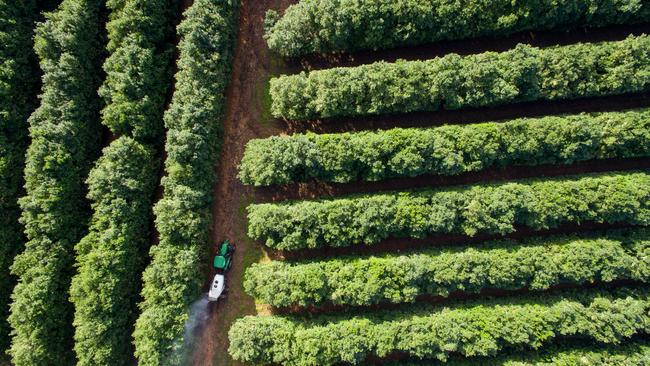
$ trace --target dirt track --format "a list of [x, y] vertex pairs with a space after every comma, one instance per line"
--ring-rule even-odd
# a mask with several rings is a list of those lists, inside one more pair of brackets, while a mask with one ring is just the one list
[[[214, 365], [241, 365], [229, 358], [227, 333], [234, 320], [247, 314], [268, 313], [270, 309], [256, 305], [251, 297], [245, 294], [241, 285], [244, 268], [267, 257], [263, 247], [246, 237], [246, 205], [255, 202], [267, 202], [290, 198], [306, 198], [318, 195], [334, 195], [348, 193], [349, 189], [360, 192], [381, 189], [394, 189], [418, 186], [418, 180], [388, 182], [380, 186], [354, 184], [343, 187], [322, 187], [317, 184], [290, 188], [286, 191], [270, 189], [255, 189], [242, 185], [237, 178], [237, 165], [241, 159], [246, 142], [252, 139], [306, 130], [326, 132], [350, 128], [350, 123], [343, 121], [299, 127], [272, 119], [267, 113], [266, 86], [270, 76], [295, 71], [296, 65], [286, 64], [270, 54], [263, 39], [263, 16], [268, 9], [282, 10], [298, 0], [243, 0], [240, 14], [238, 42], [233, 65], [232, 80], [228, 94], [228, 109], [223, 124], [224, 132], [222, 153], [218, 170], [219, 181], [215, 188], [213, 239], [213, 254], [217, 249], [217, 244], [227, 238], [237, 245], [233, 266], [227, 278], [230, 289], [227, 298], [212, 306], [208, 320], [199, 331], [192, 361], [193, 365], [201, 366]], [[599, 99], [597, 101], [547, 103], [539, 107], [541, 114], [578, 112], [602, 109], [611, 104]], [[375, 120], [354, 121], [357, 129], [415, 126], [420, 124], [414, 116], [404, 116], [408, 121], [402, 126], [395, 118], [385, 117]], [[540, 114], [535, 106], [522, 105], [496, 109], [494, 119]], [[473, 122], [471, 111], [442, 112], [434, 116], [425, 116], [425, 125], [437, 124], [437, 118], [448, 122], [455, 115], [465, 122]], [[646, 94], [635, 97], [607, 98], [618, 107], [629, 108], [647, 104]], [[505, 176], [506, 180], [531, 175], [524, 171]], [[473, 112], [480, 115], [479, 119], [485, 118], [485, 110]], [[602, 31], [597, 36], [607, 39], [607, 31]], [[601, 169], [582, 166], [587, 171], [597, 171]], [[206, 291], [213, 272], [206, 279]], [[430, 185], [431, 181], [424, 178], [423, 184]], [[613, 38], [625, 38], [618, 33]], [[428, 58], [426, 52], [419, 57]]]
[[227, 331], [235, 319], [247, 314], [254, 314], [258, 311], [252, 298], [246, 295], [241, 287], [243, 269], [251, 263], [259, 261], [264, 255], [260, 246], [246, 237], [245, 207], [257, 199], [264, 200], [264, 192], [260, 192], [257, 198], [253, 189], [242, 185], [237, 178], [237, 165], [243, 154], [245, 143], [251, 139], [264, 137], [285, 132], [279, 124], [270, 122], [264, 115], [265, 84], [271, 73], [279, 71], [270, 56], [263, 39], [263, 18], [267, 8], [284, 9], [294, 1], [286, 0], [261, 1], [257, 0], [243, 0], [240, 14], [239, 37], [233, 67], [232, 80], [228, 96], [228, 110], [223, 124], [224, 130], [223, 147], [218, 172], [219, 181], [215, 188], [213, 239], [213, 251], [216, 251], [217, 244], [226, 238], [235, 243], [237, 247], [232, 268], [229, 273], [227, 279], [230, 288], [227, 299], [221, 301], [210, 309], [210, 316], [199, 336], [193, 360], [193, 365], [238, 365], [228, 355]]

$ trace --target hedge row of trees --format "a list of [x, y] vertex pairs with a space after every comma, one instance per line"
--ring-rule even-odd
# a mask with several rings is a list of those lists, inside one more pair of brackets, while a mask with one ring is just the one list
[[434, 111], [441, 108], [456, 109], [471, 107], [492, 106], [525, 101], [567, 99], [646, 91], [650, 86], [650, 36], [643, 35], [616, 42], [606, 42], [591, 44], [579, 44], [541, 49], [521, 44], [509, 51], [499, 53], [491, 52], [463, 57], [453, 54], [424, 61], [399, 61], [395, 63], [380, 62], [356, 67], [321, 70], [271, 79], [270, 90], [272, 100], [271, 111], [274, 116], [293, 120], [420, 111]]
[[447, 296], [455, 291], [476, 293], [489, 288], [512, 290], [523, 288], [534, 290], [543, 290], [555, 285], [569, 283], [578, 284], [619, 280], [635, 280], [644, 282], [650, 279], [650, 262], [646, 259], [650, 253], [650, 232], [647, 228], [595, 236], [576, 236], [532, 239], [519, 243], [512, 240], [485, 244], [478, 248], [470, 246], [430, 250], [414, 254], [338, 258], [324, 261], [291, 263], [278, 261], [252, 265], [246, 272], [244, 287], [247, 292], [261, 302], [281, 307], [297, 304], [302, 306], [321, 305], [328, 302], [336, 304], [361, 306], [382, 303], [414, 302], [419, 295]]
[[248, 235], [252, 238], [265, 241], [269, 247], [282, 250], [294, 250], [306, 248], [339, 247], [361, 244], [371, 245], [389, 237], [420, 238], [436, 234], [458, 233], [473, 236], [479, 233], [490, 234], [504, 234], [514, 232], [519, 225], [537, 230], [555, 227], [567, 223], [579, 223], [588, 221], [613, 223], [620, 222], [643, 225], [650, 224], [650, 175], [646, 172], [632, 172], [577, 176], [543, 180], [526, 180], [514, 182], [468, 186], [431, 190], [396, 192], [368, 195], [360, 195], [343, 198], [273, 204], [255, 204], [248, 207]]
[[[650, 357], [650, 340], [639, 338], [624, 341], [624, 344], [615, 346], [589, 343], [590, 342], [568, 342], [563, 340], [562, 344], [556, 344], [537, 350], [524, 352], [518, 351], [512, 351], [505, 355], [494, 357], [475, 359], [469, 359], [457, 357], [452, 357], [443, 365], [452, 366], [473, 366], [478, 364], [485, 366], [568, 366], [572, 365], [607, 366], [619, 365], [626, 366], [644, 365]], [[412, 361], [402, 360], [383, 364], [387, 366], [440, 366], [444, 363], [434, 360], [426, 360]]]
[[236, 24], [239, 2], [235, 0], [195, 0], [192, 6], [185, 12], [183, 21], [178, 28], [181, 39], [175, 90], [170, 108], [165, 114], [167, 159], [165, 164], [167, 176], [163, 178], [164, 196], [155, 206], [156, 224], [160, 240], [159, 244], [151, 248], [152, 260], [144, 274], [143, 302], [140, 306], [142, 312], [136, 324], [135, 337], [136, 354], [140, 365], [185, 365], [184, 328], [190, 306], [200, 295], [205, 276], [211, 219], [212, 188], [216, 179], [214, 169], [221, 136], [220, 120], [224, 114], [225, 92], [230, 77], [231, 63], [236, 35]]
[[108, 0], [107, 5], [112, 12], [107, 27], [109, 38], [107, 49], [110, 55], [103, 64], [106, 77], [99, 91], [105, 103], [102, 113], [102, 121], [114, 134], [131, 136], [142, 143], [146, 142], [158, 145], [162, 143], [164, 134], [164, 127], [161, 121], [170, 80], [171, 67], [170, 63], [174, 49], [168, 38], [174, 33], [174, 21], [177, 16], [178, 2], [171, 0]]
[[265, 37], [270, 48], [283, 56], [300, 56], [305, 54], [390, 48], [400, 46], [486, 36], [496, 37], [523, 31], [574, 28], [587, 26], [598, 27], [613, 24], [631, 24], [650, 20], [650, 5], [645, 0], [563, 0], [559, 1], [545, 0], [527, 0], [514, 2], [509, 0], [486, 1], [476, 0], [453, 2], [442, 0], [406, 0], [395, 2], [388, 2], [380, 0], [313, 0], [300, 2], [287, 8], [281, 19], [275, 11], [267, 12]]
[[87, 182], [89, 189], [88, 199], [92, 202], [93, 214], [89, 233], [76, 245], [78, 273], [72, 280], [71, 300], [75, 305], [75, 348], [79, 365], [130, 365], [133, 359], [132, 333], [137, 314], [137, 305], [141, 283], [141, 272], [144, 266], [150, 239], [151, 209], [153, 202], [153, 193], [158, 182], [159, 162], [156, 151], [126, 136], [121, 136], [107, 147], [91, 172]]
[[170, 42], [177, 8], [176, 0], [123, 0], [107, 2], [111, 17], [107, 25], [109, 58], [103, 63], [107, 76], [99, 91], [106, 104], [102, 112], [102, 123], [109, 127], [114, 136], [120, 136], [107, 147], [91, 172], [87, 181], [93, 212], [89, 233], [76, 245], [78, 274], [72, 280], [71, 299], [75, 306], [75, 349], [79, 365], [131, 365], [134, 355], [132, 336], [138, 312], [141, 278], [150, 242], [150, 229], [153, 218], [152, 205], [160, 174], [160, 158], [163, 139], [163, 113], [165, 106], [165, 96], [171, 84], [170, 67], [173, 47]]
[[418, 358], [434, 357], [444, 361], [453, 353], [467, 357], [488, 356], [509, 348], [538, 348], [560, 337], [577, 337], [607, 344], [617, 344], [636, 334], [644, 334], [650, 330], [650, 288], [643, 287], [612, 290], [579, 290], [553, 295], [546, 294], [472, 302], [452, 308], [423, 305], [361, 315], [343, 314], [321, 316], [310, 320], [278, 316], [249, 316], [235, 322], [230, 331], [230, 354], [239, 361], [261, 364], [304, 365], [330, 365], [344, 363], [359, 364], [369, 355], [384, 357], [395, 352], [403, 352]]
[[84, 181], [92, 163], [97, 157], [100, 143], [99, 102], [96, 91], [99, 86], [101, 48], [100, 24], [102, 0], [63, 0], [56, 11], [47, 14], [45, 22], [39, 24], [36, 30], [35, 48], [43, 73], [40, 105], [30, 118], [30, 145], [27, 153], [25, 175], [26, 196], [21, 198], [22, 218], [27, 238], [25, 250], [17, 256], [12, 267], [12, 273], [19, 278], [14, 290], [9, 321], [13, 329], [10, 352], [13, 365], [74, 365], [72, 317], [74, 309], [69, 301], [70, 282], [73, 273], [74, 253], [73, 246], [85, 235], [89, 213], [85, 197]]
[[459, 126], [455, 125], [424, 129], [401, 129], [333, 134], [302, 134], [252, 140], [248, 143], [239, 170], [239, 177], [243, 183], [258, 186], [315, 180], [345, 183], [359, 180], [374, 181], [397, 177], [412, 177], [425, 174], [452, 175], [498, 166], [553, 164], [565, 164], [592, 159], [650, 156], [650, 108], [632, 111], [545, 117], [532, 119], [518, 119], [501, 123], [485, 123]]
[[0, 355], [9, 345], [9, 325], [6, 320], [9, 313], [10, 296], [16, 279], [10, 275], [10, 267], [16, 254], [20, 251], [24, 243], [23, 228], [19, 223], [20, 211], [18, 199], [22, 194], [24, 164], [25, 154], [29, 143], [27, 119], [36, 107], [36, 100], [38, 76], [36, 57], [33, 51], [33, 31], [38, 9], [34, 0], [17, 1], [9, 0], [0, 0], [0, 182], [0, 256]]

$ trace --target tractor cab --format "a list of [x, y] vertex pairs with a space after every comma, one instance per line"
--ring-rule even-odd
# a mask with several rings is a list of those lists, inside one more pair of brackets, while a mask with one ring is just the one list
[[220, 245], [219, 252], [215, 257], [213, 261], [213, 265], [217, 272], [213, 280], [208, 293], [208, 301], [216, 301], [219, 299], [223, 292], [227, 290], [225, 283], [225, 274], [230, 268], [232, 264], [232, 258], [234, 253], [235, 247], [226, 240]]
[[223, 271], [227, 271], [230, 267], [232, 263], [232, 256], [234, 252], [235, 248], [226, 240], [220, 246], [219, 254], [215, 256], [213, 263], [215, 269]]

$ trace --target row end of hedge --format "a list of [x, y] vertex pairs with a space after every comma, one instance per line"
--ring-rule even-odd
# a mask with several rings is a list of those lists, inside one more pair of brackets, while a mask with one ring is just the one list
[[545, 179], [533, 179], [502, 183], [470, 185], [448, 188], [360, 195], [339, 198], [279, 203], [253, 204], [248, 207], [248, 236], [263, 241], [272, 249], [291, 250], [376, 244], [390, 237], [419, 239], [435, 235], [458, 234], [473, 236], [480, 234], [503, 235], [511, 233], [522, 227], [537, 230], [549, 229], [568, 224], [580, 224], [586, 222], [650, 225], [650, 175], [647, 171], [582, 175]]
[[239, 179], [246, 184], [259, 186], [316, 180], [340, 183], [359, 181], [377, 181], [391, 178], [412, 177], [423, 175], [455, 175], [497, 167], [521, 165], [565, 164], [594, 159], [643, 157], [650, 155], [650, 108], [619, 112], [612, 112], [528, 118], [466, 125], [447, 125], [440, 127], [420, 129], [416, 128], [331, 134], [301, 134], [255, 139], [248, 142], [239, 169]]
[[596, 27], [618, 24], [632, 24], [650, 21], [650, 6], [646, 1], [626, 0], [566, 0], [560, 1], [540, 0], [527, 0], [514, 2], [507, 0], [450, 2], [443, 0], [404, 0], [397, 2], [378, 2], [374, 0], [315, 0], [299, 2], [288, 7], [281, 18], [274, 9], [267, 12], [264, 35], [270, 49], [284, 56], [302, 56], [314, 53], [347, 52], [382, 49], [450, 40], [473, 38], [484, 36], [495, 37], [526, 31]]
[[357, 116], [494, 106], [540, 100], [560, 100], [643, 92], [650, 88], [650, 36], [642, 35], [629, 37], [621, 41], [567, 45], [542, 49], [522, 44], [509, 51], [462, 56], [451, 54], [424, 61], [400, 61], [393, 63], [380, 62], [354, 67], [319, 70], [271, 79], [270, 92], [272, 100], [271, 111], [275, 117], [296, 120]]
[[236, 321], [229, 331], [230, 353], [237, 361], [257, 364], [310, 365], [361, 364], [369, 355], [384, 358], [395, 353], [403, 353], [416, 358], [435, 358], [444, 362], [453, 354], [469, 358], [491, 356], [512, 349], [537, 349], [558, 339], [577, 338], [591, 341], [597, 344], [617, 345], [636, 335], [642, 335], [650, 331], [650, 293], [647, 285], [629, 288], [572, 290], [554, 294], [532, 294], [515, 298], [485, 299], [458, 304], [453, 307], [426, 305], [415, 305], [398, 310], [326, 315], [309, 318], [285, 316], [248, 316]]

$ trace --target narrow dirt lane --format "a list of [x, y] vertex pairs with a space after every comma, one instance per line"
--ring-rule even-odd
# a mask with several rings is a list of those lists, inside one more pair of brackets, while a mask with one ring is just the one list
[[236, 245], [236, 249], [233, 266], [227, 277], [229, 288], [228, 297], [217, 304], [211, 304], [209, 319], [200, 331], [193, 359], [193, 365], [237, 365], [227, 354], [228, 345], [227, 332], [235, 319], [248, 314], [254, 314], [265, 309], [257, 309], [252, 298], [245, 294], [241, 285], [244, 267], [260, 260], [264, 255], [262, 247], [246, 237], [246, 224], [245, 207], [254, 201], [266, 197], [256, 197], [253, 189], [242, 185], [237, 178], [237, 166], [243, 154], [245, 143], [251, 139], [283, 133], [283, 127], [264, 115], [266, 84], [271, 74], [280, 72], [281, 66], [271, 57], [263, 39], [263, 23], [264, 15], [268, 9], [284, 9], [296, 0], [275, 0], [271, 1], [243, 0], [240, 13], [238, 42], [233, 65], [232, 80], [228, 95], [228, 108], [223, 125], [224, 130], [223, 145], [218, 171], [219, 180], [215, 188], [214, 218], [212, 252], [216, 253], [218, 243], [227, 238]]

